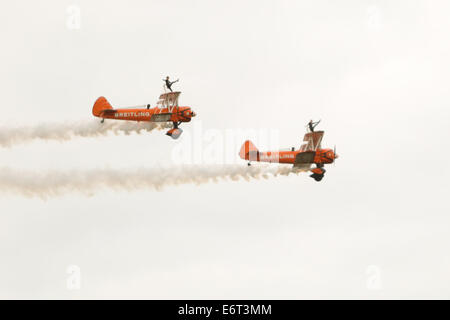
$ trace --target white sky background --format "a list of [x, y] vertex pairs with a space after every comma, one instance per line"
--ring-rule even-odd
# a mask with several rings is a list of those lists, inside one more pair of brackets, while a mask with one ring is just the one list
[[[148, 190], [136, 192], [102, 191], [91, 197], [75, 194], [44, 200], [0, 193], [0, 298], [450, 298], [449, 172], [449, 86], [450, 82], [448, 1], [354, 1], [14, 1], [3, 5], [0, 15], [1, 48], [0, 53], [1, 125], [29, 125], [70, 120], [91, 119], [91, 107], [97, 96], [105, 95], [113, 105], [122, 106], [156, 102], [166, 75], [181, 81], [173, 86], [183, 91], [180, 101], [198, 113], [192, 124], [182, 125], [185, 132], [178, 143], [161, 133], [73, 140], [65, 143], [42, 141], [0, 149], [0, 166], [34, 170], [108, 167], [125, 168], [175, 165], [173, 146], [188, 143], [196, 125], [207, 130], [278, 129], [281, 147], [299, 146], [309, 119], [322, 119], [320, 128], [326, 130], [323, 146], [336, 147], [340, 157], [335, 165], [328, 166], [325, 178], [318, 184], [305, 174], [250, 182], [225, 182], [165, 188], [163, 192]], [[81, 268], [81, 289], [68, 291], [66, 268], [74, 264]], [[66, 27], [69, 5], [77, 5], [81, 11], [80, 29], [72, 30]], [[379, 287], [368, 286], [376, 275]]]

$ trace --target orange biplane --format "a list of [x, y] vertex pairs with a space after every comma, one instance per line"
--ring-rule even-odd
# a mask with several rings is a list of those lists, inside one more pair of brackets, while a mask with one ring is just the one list
[[[288, 150], [260, 152], [250, 140], [245, 141], [240, 150], [239, 155], [242, 159], [248, 160], [248, 166], [252, 160], [253, 161], [275, 163], [293, 164], [293, 168], [300, 170], [313, 172], [310, 176], [317, 181], [321, 181], [325, 172], [324, 165], [327, 164], [333, 163], [338, 156], [335, 150], [321, 148], [321, 141], [325, 131], [318, 131], [316, 132], [307, 132], [304, 137], [304, 144], [296, 151], [294, 147]], [[315, 163], [315, 168], [310, 167]]]
[[196, 117], [196, 113], [192, 111], [190, 107], [178, 105], [178, 99], [181, 92], [169, 92], [161, 94], [156, 107], [152, 108], [148, 105], [125, 108], [114, 109], [105, 97], [99, 97], [96, 101], [93, 107], [92, 112], [94, 116], [102, 118], [102, 124], [105, 118], [107, 119], [139, 121], [158, 122], [172, 122], [174, 127], [165, 133], [175, 139], [176, 139], [181, 135], [182, 131], [179, 127], [180, 124], [184, 122], [190, 122], [192, 117]]

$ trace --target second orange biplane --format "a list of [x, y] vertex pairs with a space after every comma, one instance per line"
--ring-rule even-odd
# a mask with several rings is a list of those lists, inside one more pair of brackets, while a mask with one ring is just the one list
[[181, 135], [182, 131], [179, 127], [180, 124], [184, 122], [190, 122], [192, 117], [196, 117], [196, 113], [192, 111], [189, 106], [178, 106], [178, 99], [181, 92], [170, 92], [161, 94], [156, 107], [152, 108], [142, 106], [114, 109], [105, 97], [99, 97], [96, 101], [93, 107], [92, 112], [94, 116], [102, 118], [102, 122], [107, 119], [139, 121], [156, 122], [172, 122], [174, 127], [165, 133], [175, 139], [176, 139]]
[[[313, 173], [309, 176], [320, 182], [326, 173], [323, 165], [333, 163], [338, 156], [335, 150], [321, 148], [321, 141], [325, 131], [319, 131], [315, 132], [307, 132], [304, 137], [305, 142], [298, 151], [293, 148], [287, 150], [260, 152], [250, 140], [245, 141], [240, 150], [239, 155], [241, 158], [249, 161], [248, 166], [252, 160], [253, 161], [275, 163], [293, 164], [293, 168], [306, 171], [310, 171]], [[315, 168], [310, 167], [315, 163]]]

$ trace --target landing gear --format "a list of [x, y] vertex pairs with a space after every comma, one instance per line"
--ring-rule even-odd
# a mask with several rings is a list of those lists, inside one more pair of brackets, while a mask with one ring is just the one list
[[103, 118], [101, 121], [102, 125], [103, 124], [105, 119]]
[[247, 162], [249, 163], [246, 165], [251, 166], [251, 162]]
[[180, 136], [183, 131], [181, 128], [178, 128], [179, 122], [173, 122], [173, 129], [169, 130], [166, 134], [174, 139], [176, 139]]
[[323, 167], [323, 164], [316, 164], [317, 167], [311, 170], [312, 172], [313, 173], [309, 176], [311, 177], [316, 181], [321, 181], [323, 178], [326, 171]]
[[324, 174], [320, 174], [314, 173], [309, 176], [311, 177], [316, 181], [321, 181], [324, 176]]

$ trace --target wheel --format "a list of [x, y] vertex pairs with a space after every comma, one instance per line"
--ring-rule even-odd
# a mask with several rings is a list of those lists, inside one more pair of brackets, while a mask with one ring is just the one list
[[248, 166], [251, 166], [251, 164], [252, 163], [248, 162]]
[[309, 176], [311, 177], [316, 181], [321, 181], [324, 176], [323, 174], [318, 174], [314, 173]]

